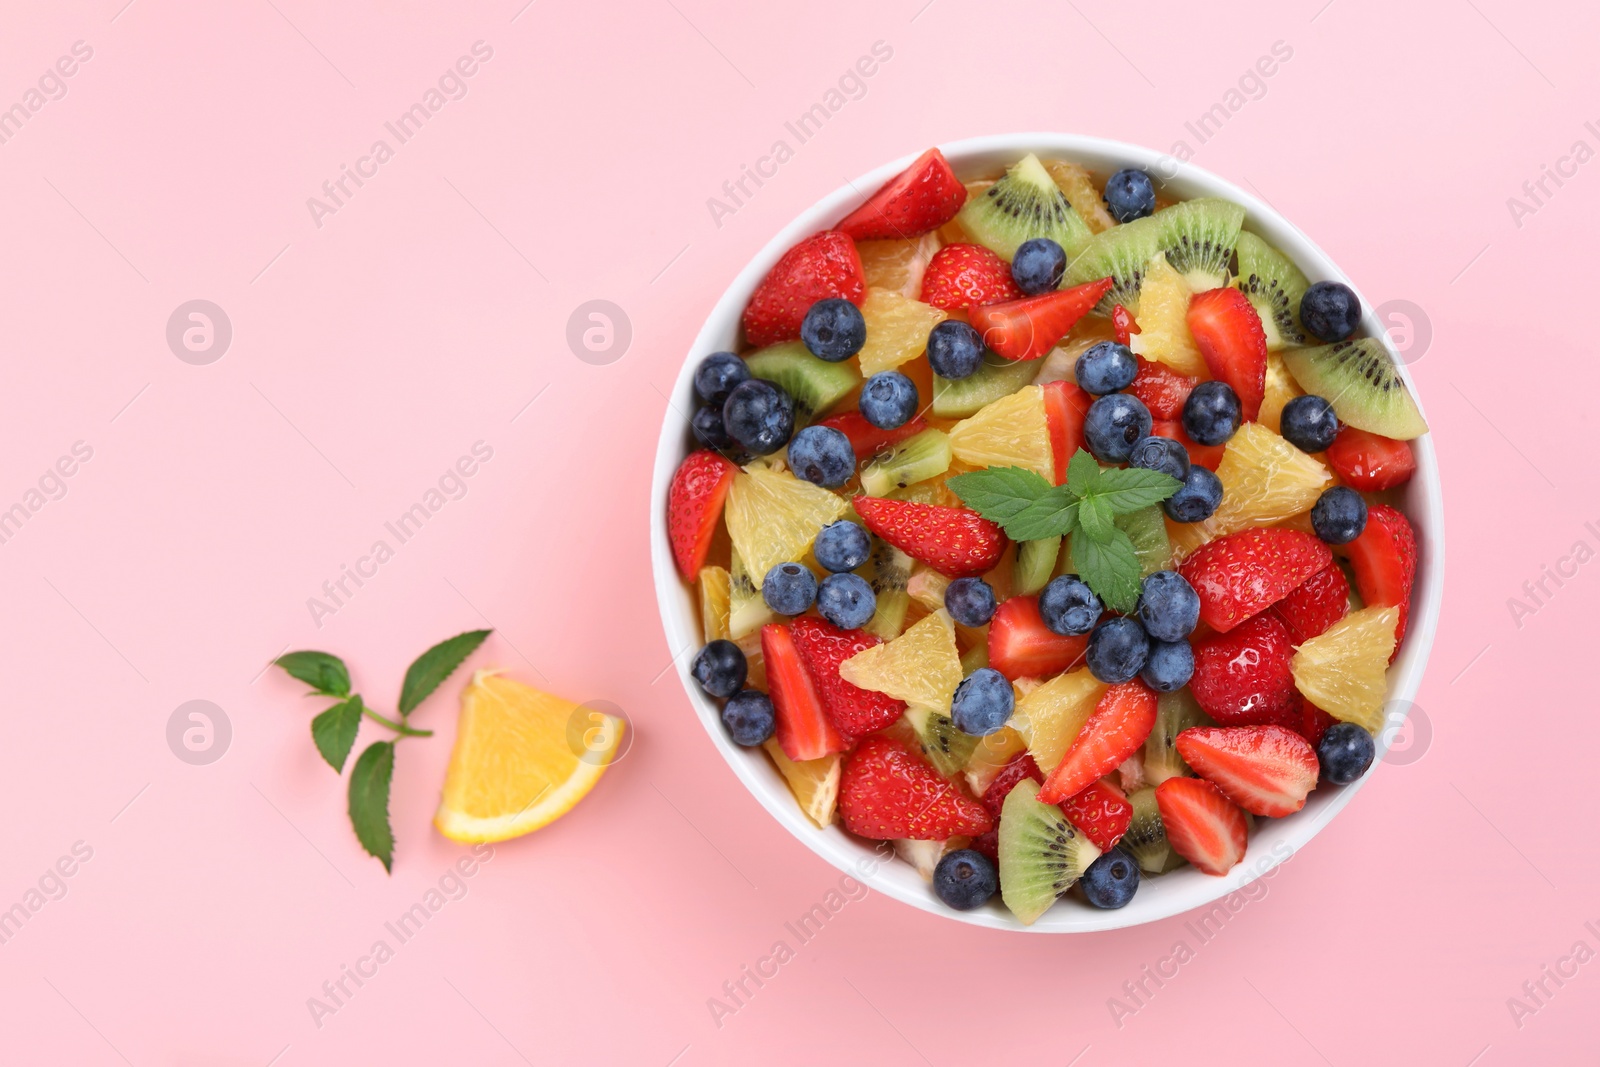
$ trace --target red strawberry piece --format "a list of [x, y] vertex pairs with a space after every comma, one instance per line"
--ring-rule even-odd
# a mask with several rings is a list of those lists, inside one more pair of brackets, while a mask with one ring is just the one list
[[998, 865], [998, 828], [996, 827], [972, 839], [968, 847], [984, 855], [993, 863]]
[[724, 457], [710, 450], [698, 450], [686, 457], [675, 473], [669, 489], [668, 511], [669, 537], [674, 557], [681, 575], [687, 580], [693, 581], [705, 562], [727, 494], [738, 468]]
[[1348, 613], [1349, 601], [1349, 584], [1341, 567], [1335, 563], [1331, 563], [1285, 596], [1273, 609], [1287, 626], [1293, 644], [1298, 645], [1324, 632]]
[[799, 761], [815, 759], [844, 750], [848, 745], [825, 714], [820, 694], [802, 662], [790, 630], [782, 624], [767, 624], [761, 630], [761, 644], [770, 694], [776, 714], [776, 737], [785, 754], [792, 760]]
[[845, 827], [859, 836], [879, 840], [903, 839], [942, 840], [955, 835], [978, 836], [994, 828], [994, 818], [982, 804], [967, 796], [900, 741], [880, 734], [865, 739], [843, 766], [838, 805]]
[[1084, 444], [1083, 426], [1088, 409], [1094, 398], [1075, 384], [1065, 381], [1053, 381], [1042, 386], [1046, 406], [1047, 428], [1051, 442], [1054, 461], [1054, 482], [1058, 485], [1065, 483], [1067, 466], [1071, 458]]
[[1323, 735], [1327, 729], [1339, 721], [1328, 713], [1310, 702], [1302, 700], [1302, 722], [1298, 730], [1314, 749], [1319, 745]]
[[1130, 344], [1131, 335], [1143, 333], [1133, 316], [1122, 304], [1116, 304], [1113, 309], [1112, 320], [1115, 341], [1125, 346]]
[[1234, 804], [1212, 783], [1198, 778], [1174, 777], [1156, 787], [1156, 800], [1169, 843], [1177, 853], [1203, 872], [1218, 876], [1224, 875], [1242, 860], [1247, 846], [1247, 822], [1244, 812]]
[[858, 304], [864, 299], [865, 285], [863, 271], [854, 243], [849, 236], [837, 231], [825, 231], [804, 239], [786, 252], [758, 286], [743, 314], [744, 331], [749, 344], [758, 347], [798, 339], [803, 318], [813, 303], [826, 298], [842, 297]]
[[989, 249], [980, 245], [959, 243], [944, 246], [932, 257], [924, 273], [921, 294], [921, 301], [949, 312], [1016, 300], [1022, 296], [1012, 277], [1009, 264]]
[[970, 509], [927, 504], [917, 502], [858, 496], [854, 502], [857, 513], [871, 532], [947, 577], [954, 578], [980, 575], [997, 565], [1009, 542], [1002, 529]]
[[1187, 316], [1188, 326], [1212, 376], [1225, 382], [1239, 395], [1245, 421], [1256, 421], [1264, 397], [1267, 356], [1266, 339], [1259, 315], [1241, 290], [1233, 288], [1220, 288], [1197, 294], [1191, 300]]
[[983, 794], [980, 800], [996, 819], [1000, 818], [1005, 799], [1018, 783], [1030, 779], [1039, 784], [1045, 778], [1031, 754], [1024, 752], [1012, 758], [993, 779]]
[[1417, 566], [1417, 545], [1414, 532], [1407, 518], [1392, 506], [1375, 504], [1369, 507], [1367, 524], [1362, 534], [1346, 546], [1361, 597], [1367, 605], [1399, 606], [1399, 617], [1396, 634], [1396, 653], [1408, 623], [1409, 602]]
[[849, 737], [859, 737], [882, 729], [898, 719], [905, 710], [905, 703], [884, 694], [859, 688], [840, 677], [839, 665], [858, 653], [881, 643], [879, 638], [859, 630], [842, 630], [820, 619], [802, 615], [788, 625], [792, 640], [820, 698], [827, 718], [840, 733]]
[[1159, 362], [1138, 357], [1138, 373], [1129, 391], [1145, 404], [1154, 420], [1180, 420], [1186, 399], [1200, 379], [1181, 374]]
[[1220, 725], [1259, 725], [1274, 724], [1295, 727], [1302, 723], [1301, 702], [1290, 667], [1293, 652], [1288, 629], [1276, 615], [1269, 613], [1255, 617], [1226, 634], [1215, 634], [1192, 643], [1195, 665], [1189, 688], [1204, 711]]
[[982, 336], [986, 345], [1003, 358], [1015, 361], [1033, 360], [1043, 356], [1072, 329], [1079, 319], [1096, 305], [1112, 285], [1112, 279], [1107, 278], [1066, 289], [972, 309], [969, 313], [969, 322]]
[[955, 216], [967, 197], [966, 190], [938, 148], [932, 148], [920, 156], [906, 170], [883, 186], [863, 204], [839, 223], [836, 229], [858, 240], [904, 238], [914, 237], [938, 228]]
[[1395, 487], [1408, 481], [1416, 471], [1417, 462], [1409, 442], [1396, 440], [1344, 425], [1326, 452], [1327, 459], [1342, 481], [1359, 491], [1376, 492]]
[[1014, 596], [1001, 603], [990, 623], [987, 646], [989, 665], [1011, 681], [1026, 677], [1042, 679], [1052, 677], [1075, 666], [1083, 657], [1088, 641], [1087, 636], [1066, 636], [1055, 634], [1046, 627], [1038, 608], [1038, 596]]
[[849, 441], [858, 461], [863, 461], [927, 429], [927, 422], [920, 416], [914, 417], [906, 423], [892, 430], [881, 429], [872, 425], [857, 409], [830, 416], [819, 421], [818, 425], [831, 427], [845, 434]]
[[1203, 467], [1214, 472], [1220, 463], [1225, 452], [1226, 445], [1207, 446], [1198, 444], [1188, 436], [1179, 419], [1152, 419], [1152, 434], [1169, 438], [1178, 442], [1184, 446], [1192, 464]]
[[1299, 733], [1281, 726], [1192, 727], [1181, 732], [1175, 742], [1179, 754], [1199, 775], [1218, 787], [1230, 800], [1249, 813], [1266, 817], [1280, 817], [1301, 810], [1308, 793], [1316, 786], [1320, 767], [1312, 746]]
[[1132, 805], [1121, 791], [1102, 781], [1096, 781], [1080, 792], [1061, 803], [1061, 809], [1073, 825], [1083, 832], [1103, 852], [1113, 847], [1127, 831], [1133, 814]]
[[1037, 798], [1042, 803], [1059, 803], [1080, 793], [1096, 781], [1116, 768], [1143, 745], [1157, 720], [1157, 698], [1156, 693], [1138, 679], [1108, 687], [1059, 765], [1046, 781]]
[[1267, 608], [1331, 563], [1332, 557], [1327, 546], [1312, 534], [1281, 528], [1258, 528], [1241, 531], [1206, 543], [1182, 561], [1180, 571], [1201, 598], [1201, 620], [1222, 634]]

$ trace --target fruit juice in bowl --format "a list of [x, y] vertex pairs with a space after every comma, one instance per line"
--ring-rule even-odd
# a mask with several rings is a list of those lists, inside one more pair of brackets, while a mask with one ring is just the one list
[[1437, 473], [1422, 411], [1370, 309], [1320, 251], [1257, 199], [1191, 169], [1156, 187], [1154, 152], [1086, 137], [1021, 135], [964, 142], [883, 168], [819, 203], [776, 238], [720, 300], [684, 366], [669, 417], [658, 448], [653, 543], [657, 588], [670, 644], [698, 650], [680, 665], [692, 703], [729, 764], [777, 819], [826, 859], [902, 901], [979, 925], [1039, 931], [1103, 930], [1169, 916], [1225, 895], [1290, 856], [1346, 803], [1392, 736], [1390, 708], [1415, 696], [1437, 619], [1442, 551]]

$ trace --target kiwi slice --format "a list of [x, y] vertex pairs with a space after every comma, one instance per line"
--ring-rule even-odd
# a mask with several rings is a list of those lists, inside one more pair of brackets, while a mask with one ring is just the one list
[[1202, 710], [1190, 690], [1186, 687], [1175, 692], [1163, 693], [1158, 696], [1158, 712], [1156, 722], [1144, 745], [1144, 765], [1146, 778], [1151, 785], [1158, 785], [1170, 778], [1190, 775], [1190, 769], [1176, 751], [1175, 744], [1178, 733], [1193, 726], [1213, 725], [1212, 721]]
[[1305, 275], [1281, 253], [1254, 234], [1246, 231], [1238, 235], [1236, 251], [1238, 264], [1237, 285], [1256, 309], [1262, 321], [1269, 351], [1279, 351], [1286, 347], [1303, 345], [1308, 338], [1298, 318], [1298, 308], [1309, 283]]
[[1427, 432], [1428, 427], [1383, 344], [1373, 338], [1362, 338], [1320, 347], [1288, 350], [1282, 354], [1287, 367], [1302, 389], [1328, 399], [1341, 423], [1393, 439], [1411, 440]]
[[757, 631], [765, 624], [774, 620], [774, 615], [762, 599], [759, 587], [746, 572], [737, 550], [731, 553], [729, 577], [729, 605], [728, 624], [729, 638], [736, 641]]
[[1118, 303], [1132, 311], [1137, 311], [1139, 293], [1146, 266], [1163, 248], [1165, 225], [1160, 217], [1164, 212], [1115, 227], [1095, 237], [1069, 265], [1067, 283], [1077, 285], [1107, 277], [1113, 280], [1112, 287], [1096, 308], [1103, 313], [1109, 313]]
[[1142, 870], [1148, 873], [1165, 873], [1186, 862], [1169, 845], [1156, 800], [1154, 787], [1148, 787], [1130, 794], [1129, 800], [1133, 808], [1133, 815], [1128, 829], [1118, 845], [1132, 855]]
[[1037, 802], [1038, 783], [1025, 779], [1013, 787], [1004, 800], [998, 834], [999, 878], [1003, 902], [1023, 924], [1031, 924], [1077, 881], [1101, 851], [1067, 821], [1059, 806]]
[[965, 766], [981, 738], [966, 734], [957, 729], [948, 715], [926, 708], [908, 707], [903, 717], [913, 731], [923, 754], [938, 772], [948, 777], [959, 773]]
[[981, 668], [987, 667], [989, 663], [986, 643], [979, 643], [970, 648], [960, 658], [964, 678]]
[[1089, 243], [1094, 236], [1036, 155], [1029, 154], [1012, 166], [1003, 177], [978, 196], [969, 198], [956, 217], [968, 234], [1006, 260], [1010, 260], [1019, 246], [1029, 239], [1043, 237], [1055, 240], [1070, 257]]
[[1114, 521], [1116, 526], [1128, 535], [1134, 546], [1136, 557], [1140, 564], [1142, 577], [1160, 570], [1170, 569], [1172, 565], [1172, 552], [1162, 511], [1158, 505], [1119, 515]]
[[858, 370], [849, 362], [831, 363], [813, 356], [801, 342], [786, 342], [759, 350], [745, 357], [752, 376], [769, 381], [781, 387], [795, 400], [797, 424], [806, 423], [836, 403], [860, 384], [862, 379]]
[[1013, 393], [1032, 383], [1039, 370], [1034, 361], [1011, 362], [986, 352], [980, 368], [966, 379], [954, 380], [934, 376], [934, 395], [931, 411], [934, 416], [944, 418], [964, 418], [974, 414], [986, 405]]
[[876, 597], [876, 612], [863, 629], [887, 642], [898, 636], [904, 629], [906, 616], [911, 600], [905, 588], [914, 562], [907, 554], [875, 536], [868, 564], [869, 580]]
[[1244, 208], [1219, 199], [1204, 198], [1178, 203], [1147, 217], [1114, 228], [1094, 237], [1070, 263], [1067, 284], [1081, 284], [1110, 276], [1114, 283], [1096, 309], [1108, 314], [1117, 303], [1135, 312], [1146, 266], [1159, 253], [1165, 253], [1169, 264], [1184, 275], [1196, 292], [1223, 285], [1244, 218]]
[[952, 450], [947, 433], [931, 427], [903, 441], [890, 450], [873, 458], [861, 472], [861, 486], [866, 495], [876, 497], [886, 496], [891, 492], [942, 474], [948, 469], [952, 460]]
[[1052, 577], [1060, 554], [1062, 536], [1020, 543], [1013, 564], [1013, 595], [1031, 595], [1040, 592]]

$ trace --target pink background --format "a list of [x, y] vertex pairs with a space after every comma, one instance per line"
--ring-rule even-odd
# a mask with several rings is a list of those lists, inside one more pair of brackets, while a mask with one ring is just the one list
[[[1600, 861], [1591, 827], [1594, 621], [1600, 564], [1585, 564], [1535, 605], [1521, 590], [1581, 541], [1600, 549], [1593, 435], [1593, 246], [1600, 241], [1600, 163], [1587, 163], [1516, 220], [1506, 202], [1581, 139], [1600, 149], [1592, 10], [1479, 0], [1423, 6], [1352, 0], [1190, 6], [900, 1], [773, 6], [685, 0], [586, 5], [498, 0], [445, 14], [416, 0], [323, 5], [294, 0], [9, 5], [0, 34], [0, 108], [23, 96], [80, 39], [94, 52], [0, 149], [0, 269], [8, 371], [0, 398], [0, 509], [17, 502], [80, 440], [94, 453], [0, 550], [8, 696], [0, 755], [0, 908], [10, 907], [80, 840], [93, 855], [0, 951], [0, 1062], [77, 1064], [602, 1063], [1126, 1063], [1167, 1056], [1208, 1063], [1448, 1063], [1592, 1062], [1600, 964], [1587, 965], [1518, 1021], [1506, 1003], [1581, 940], [1600, 950]], [[666, 391], [703, 316], [740, 266], [789, 218], [849, 177], [933, 142], [1022, 129], [1061, 129], [1195, 151], [1194, 162], [1258, 192], [1324, 246], [1375, 302], [1412, 301], [1432, 325], [1432, 346], [1410, 352], [1440, 451], [1451, 521], [1446, 607], [1415, 735], [1342, 816], [1205, 945], [1179, 919], [1091, 938], [1020, 937], [959, 926], [874, 895], [852, 903], [719, 1028], [706, 1005], [834, 886], [840, 875], [775, 827], [715, 754], [675, 683], [650, 590], [647, 481]], [[638, 730], [630, 753], [571, 816], [495, 856], [320, 1029], [306, 1006], [466, 853], [429, 826], [450, 745], [458, 677], [415, 715], [441, 735], [399, 748], [394, 875], [360, 852], [344, 814], [343, 785], [312, 751], [300, 687], [262, 666], [287, 646], [345, 655], [371, 704], [392, 709], [405, 663], [435, 639], [484, 624], [498, 631], [473, 659], [574, 698], [619, 704]], [[306, 605], [479, 440], [494, 458], [319, 629]], [[404, 112], [480, 39], [493, 51], [464, 88], [318, 227], [305, 204]], [[751, 199], [717, 226], [705, 202], [781, 137], [878, 40], [894, 55]], [[608, 366], [578, 360], [565, 340], [568, 315], [590, 299], [614, 300], [632, 321], [632, 345]], [[234, 340], [214, 364], [180, 362], [164, 339], [173, 309], [199, 297], [225, 309]], [[168, 750], [168, 717], [195, 698], [224, 708], [233, 736], [221, 760], [194, 767]], [[1185, 129], [1280, 40], [1294, 53], [1205, 145]], [[1106, 1002], [1184, 939], [1195, 956], [1133, 1013], [1115, 1022]]]

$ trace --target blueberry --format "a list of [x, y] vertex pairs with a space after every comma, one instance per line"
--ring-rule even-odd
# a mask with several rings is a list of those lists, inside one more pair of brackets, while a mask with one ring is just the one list
[[1335, 486], [1323, 492], [1311, 510], [1311, 520], [1314, 531], [1321, 540], [1330, 545], [1346, 545], [1360, 536], [1367, 522], [1368, 509], [1366, 503], [1359, 493], [1347, 486]]
[[792, 398], [781, 388], [770, 382], [759, 379], [751, 379], [734, 386], [723, 406], [723, 420], [728, 433], [746, 450], [754, 455], [766, 455], [777, 451], [788, 442], [794, 427], [794, 406]]
[[1155, 209], [1155, 192], [1149, 176], [1141, 170], [1123, 169], [1112, 175], [1105, 184], [1104, 199], [1111, 214], [1118, 222], [1126, 223], [1151, 215]]
[[957, 686], [952, 699], [951, 718], [957, 729], [969, 735], [986, 736], [999, 730], [1011, 716], [1014, 705], [1014, 694], [1010, 681], [993, 668], [983, 667], [977, 669]]
[[741, 746], [752, 747], [760, 745], [773, 735], [775, 727], [775, 711], [771, 700], [766, 694], [754, 689], [744, 689], [733, 695], [722, 708], [721, 717], [733, 740]]
[[1058, 288], [1064, 275], [1067, 263], [1065, 254], [1061, 246], [1052, 239], [1040, 237], [1027, 240], [1018, 247], [1012, 258], [1011, 271], [1013, 281], [1024, 294], [1030, 296], [1039, 295]]
[[1345, 340], [1353, 334], [1359, 323], [1361, 312], [1359, 299], [1349, 287], [1337, 282], [1320, 281], [1310, 286], [1302, 297], [1299, 311], [1302, 325], [1314, 336], [1325, 343], [1333, 343]]
[[1185, 432], [1197, 443], [1210, 446], [1224, 444], [1237, 431], [1242, 419], [1242, 405], [1236, 392], [1223, 381], [1211, 380], [1198, 384], [1190, 393], [1184, 404], [1181, 420]]
[[1128, 681], [1139, 674], [1146, 664], [1150, 649], [1149, 639], [1138, 621], [1130, 617], [1112, 617], [1099, 624], [1091, 633], [1086, 652], [1086, 664], [1095, 678], [1107, 684], [1117, 684]]
[[930, 330], [926, 353], [931, 368], [936, 375], [946, 379], [957, 380], [969, 377], [978, 370], [982, 362], [984, 348], [981, 336], [970, 324], [957, 320], [945, 320]]
[[1291, 399], [1283, 408], [1281, 414], [1281, 435], [1305, 453], [1316, 453], [1326, 450], [1333, 442], [1341, 426], [1330, 403], [1320, 396], [1304, 395]]
[[1086, 635], [1094, 628], [1104, 610], [1102, 600], [1075, 573], [1054, 577], [1039, 594], [1038, 606], [1044, 625], [1052, 632], [1063, 636]]
[[1141, 874], [1138, 864], [1125, 852], [1119, 848], [1114, 848], [1099, 856], [1085, 871], [1079, 883], [1088, 903], [1101, 909], [1118, 909], [1129, 903], [1139, 886]]
[[819, 564], [830, 572], [840, 573], [852, 571], [864, 564], [869, 557], [871, 548], [870, 536], [864, 528], [858, 524], [847, 520], [839, 520], [824, 527], [818, 534], [813, 546], [813, 554]]
[[1169, 570], [1155, 571], [1143, 579], [1137, 607], [1138, 618], [1151, 638], [1166, 642], [1177, 642], [1190, 634], [1198, 623], [1200, 608], [1200, 598], [1189, 582], [1179, 573]]
[[1074, 373], [1078, 386], [1090, 394], [1101, 395], [1114, 393], [1132, 386], [1138, 371], [1137, 359], [1127, 346], [1110, 341], [1101, 341], [1091, 346], [1078, 356], [1074, 366]]
[[895, 429], [909, 421], [916, 413], [918, 405], [918, 394], [915, 386], [907, 376], [897, 371], [886, 371], [873, 375], [863, 386], [859, 400], [860, 411], [869, 423], [880, 429]]
[[719, 452], [728, 453], [736, 450], [736, 444], [727, 432], [720, 407], [708, 404], [697, 408], [691, 419], [691, 426], [695, 436], [702, 445]]
[[861, 311], [847, 299], [835, 297], [817, 301], [807, 310], [801, 325], [801, 340], [812, 354], [828, 362], [841, 362], [856, 354], [862, 347], [866, 338], [866, 324]]
[[1141, 673], [1142, 680], [1153, 690], [1164, 693], [1177, 691], [1190, 682], [1194, 669], [1194, 658], [1192, 648], [1186, 640], [1170, 641], [1151, 641], [1149, 656]]
[[1191, 464], [1187, 451], [1183, 445], [1170, 438], [1152, 435], [1142, 438], [1135, 443], [1127, 461], [1130, 467], [1156, 471], [1167, 474], [1181, 482], [1187, 478]]
[[935, 868], [933, 878], [934, 890], [943, 903], [956, 910], [971, 910], [987, 902], [998, 889], [998, 879], [994, 866], [983, 854], [971, 849], [961, 849], [948, 853], [942, 857]]
[[788, 464], [797, 477], [826, 488], [839, 488], [855, 473], [856, 458], [848, 436], [833, 427], [814, 425], [801, 430], [793, 436], [788, 449]]
[[1349, 784], [1362, 776], [1372, 764], [1375, 756], [1375, 746], [1372, 736], [1362, 727], [1353, 723], [1336, 723], [1325, 731], [1317, 747], [1317, 754], [1323, 778], [1335, 785]]
[[731, 641], [720, 639], [709, 643], [698, 653], [692, 665], [692, 675], [703, 690], [712, 697], [729, 698], [743, 686], [747, 676], [748, 667], [745, 655], [741, 649]]
[[1098, 398], [1089, 407], [1084, 424], [1084, 437], [1089, 450], [1097, 460], [1107, 463], [1120, 463], [1127, 460], [1135, 443], [1141, 438], [1149, 435], [1152, 427], [1151, 415], [1143, 403], [1131, 395], [1120, 393], [1113, 393]]
[[805, 612], [814, 601], [817, 590], [817, 581], [811, 571], [799, 563], [788, 562], [778, 564], [769, 570], [763, 579], [761, 591], [763, 600], [770, 609], [780, 614], [792, 616]]
[[1216, 474], [1206, 468], [1194, 464], [1181, 488], [1162, 505], [1166, 515], [1175, 522], [1189, 523], [1198, 522], [1210, 517], [1221, 503], [1223, 496], [1223, 486]]
[[989, 623], [997, 609], [997, 600], [992, 587], [980, 577], [963, 577], [950, 582], [945, 591], [944, 604], [954, 621], [966, 627], [980, 627]]
[[829, 574], [819, 585], [816, 595], [817, 609], [824, 619], [835, 626], [847, 630], [858, 629], [870, 621], [876, 610], [875, 592], [865, 578], [850, 573]]
[[721, 406], [734, 387], [752, 377], [744, 360], [730, 352], [718, 352], [704, 358], [697, 368], [694, 377], [694, 387], [701, 400], [709, 404]]

